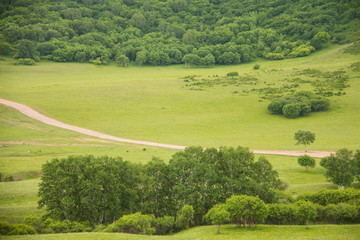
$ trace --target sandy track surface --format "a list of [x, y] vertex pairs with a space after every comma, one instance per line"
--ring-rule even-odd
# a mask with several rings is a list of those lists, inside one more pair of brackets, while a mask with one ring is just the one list
[[[186, 148], [186, 146], [175, 145], [144, 141], [121, 138], [109, 135], [91, 130], [67, 124], [48, 117], [43, 115], [36, 111], [30, 108], [25, 105], [3, 99], [0, 99], [0, 103], [6, 106], [11, 107], [17, 110], [27, 116], [34, 119], [44, 123], [50, 125], [77, 132], [90, 136], [121, 142], [136, 144], [151, 146], [182, 150]], [[252, 150], [254, 153], [265, 154], [288, 155], [295, 156], [305, 155], [304, 151], [278, 150]], [[305, 154], [307, 154], [313, 157], [322, 157], [329, 156], [331, 152], [313, 151], [309, 151]]]

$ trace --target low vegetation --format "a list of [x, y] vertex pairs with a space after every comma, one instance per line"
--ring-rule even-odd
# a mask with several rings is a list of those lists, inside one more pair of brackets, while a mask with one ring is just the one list
[[310, 112], [325, 111], [329, 109], [330, 105], [329, 100], [323, 97], [315, 96], [312, 92], [307, 92], [301, 91], [303, 92], [298, 92], [292, 95], [289, 95], [283, 98], [275, 99], [268, 105], [268, 109], [271, 113], [276, 114], [281, 114], [288, 118], [296, 118], [302, 116], [306, 116], [310, 114]]

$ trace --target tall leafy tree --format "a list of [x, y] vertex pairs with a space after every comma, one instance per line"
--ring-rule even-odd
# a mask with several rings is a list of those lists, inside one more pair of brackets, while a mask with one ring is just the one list
[[119, 218], [122, 214], [130, 212], [137, 208], [136, 182], [134, 178], [136, 174], [135, 169], [128, 162], [124, 162], [121, 158], [114, 158], [102, 157], [96, 158], [92, 156], [75, 156], [62, 159], [55, 159], [43, 165], [42, 170], [43, 174], [39, 188], [39, 208], [46, 207], [48, 216], [57, 219], [73, 221], [89, 221], [92, 225], [111, 222], [115, 219]]
[[314, 142], [315, 140], [315, 133], [313, 133], [309, 131], [304, 131], [300, 130], [296, 132], [294, 136], [295, 140], [297, 140], [297, 145], [299, 144], [303, 144], [305, 147], [305, 152], [307, 152], [307, 145]]
[[345, 186], [350, 186], [354, 180], [356, 175], [357, 168], [356, 163], [357, 158], [354, 158], [354, 155], [352, 151], [345, 148], [342, 148], [336, 152], [336, 155], [332, 154], [328, 157], [322, 158], [319, 164], [326, 169], [325, 175], [327, 179], [337, 185], [341, 188]]

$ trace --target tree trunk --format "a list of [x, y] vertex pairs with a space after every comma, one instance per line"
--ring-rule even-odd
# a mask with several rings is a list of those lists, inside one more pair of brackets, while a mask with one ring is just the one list
[[308, 229], [309, 227], [309, 220], [307, 218], [306, 223]]
[[306, 170], [307, 173], [309, 169], [309, 166], [305, 166]]
[[305, 146], [305, 152], [307, 152], [306, 143], [304, 144]]
[[217, 233], [220, 233], [220, 228], [221, 224], [218, 224], [218, 228]]

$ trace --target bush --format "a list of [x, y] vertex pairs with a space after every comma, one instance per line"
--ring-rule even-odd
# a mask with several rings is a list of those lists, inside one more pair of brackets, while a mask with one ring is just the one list
[[291, 103], [293, 104], [288, 104], [283, 107], [282, 112], [285, 117], [290, 118], [296, 118], [300, 116], [301, 111], [301, 107], [300, 105], [296, 103]]
[[48, 218], [44, 222], [44, 226], [45, 226], [42, 230], [43, 233], [66, 233], [70, 232], [68, 225], [66, 221], [61, 221]]
[[253, 67], [254, 70], [256, 70], [260, 69], [260, 65], [259, 64], [255, 64]]
[[325, 98], [316, 96], [311, 92], [307, 91], [302, 91], [292, 95], [281, 98], [275, 99], [268, 105], [268, 110], [274, 114], [282, 114], [286, 117], [291, 118], [295, 118], [300, 116], [304, 116], [308, 115], [311, 111], [324, 111], [328, 109], [330, 105], [329, 100]]
[[10, 235], [29, 235], [36, 234], [36, 232], [34, 228], [30, 226], [23, 224], [13, 224], [12, 227], [13, 229], [7, 234]]
[[152, 226], [153, 225], [155, 227], [157, 236], [158, 235], [164, 235], [172, 232], [172, 231], [174, 227], [175, 221], [174, 217], [170, 216], [165, 216], [154, 219]]
[[280, 98], [282, 99], [277, 99], [271, 102], [268, 106], [268, 110], [273, 113], [276, 114], [282, 114], [283, 112], [282, 113], [283, 108], [287, 103], [288, 105], [288, 101], [285, 99], [284, 99]]
[[351, 188], [346, 188], [348, 189], [340, 190], [328, 190], [324, 189], [319, 191], [315, 193], [304, 193], [298, 196], [296, 200], [304, 200], [319, 204], [324, 206], [330, 204], [336, 204], [344, 202], [352, 202], [358, 199], [360, 199], [360, 190]]
[[304, 166], [306, 169], [306, 171], [308, 171], [309, 167], [314, 168], [316, 163], [314, 158], [311, 157], [307, 155], [302, 155], [304, 156], [299, 156], [298, 159], [298, 163], [300, 166]]
[[107, 227], [103, 224], [100, 224], [96, 226], [95, 227], [93, 231], [96, 232], [101, 232], [105, 230], [106, 228]]
[[322, 98], [313, 98], [315, 99], [311, 99], [311, 110], [314, 111], [325, 111], [329, 109], [330, 105], [330, 103], [328, 99]]
[[23, 224], [10, 224], [6, 222], [0, 222], [0, 235], [23, 235], [36, 234], [36, 232], [34, 228], [30, 226]]
[[269, 213], [267, 221], [268, 222], [275, 224], [282, 224], [286, 223], [288, 224], [292, 224], [296, 221], [296, 217], [297, 211], [296, 213], [297, 208], [294, 206], [290, 204], [269, 204], [268, 207]]
[[21, 58], [17, 60], [16, 65], [33, 65], [35, 64], [35, 60], [29, 58], [25, 58], [23, 59]]
[[2, 179], [3, 182], [9, 182], [14, 181], [14, 179], [12, 175], [6, 174]]
[[41, 217], [34, 215], [28, 215], [24, 220], [24, 224], [25, 224], [32, 227], [39, 233], [41, 233], [42, 227], [42, 221]]
[[0, 43], [0, 55], [10, 55], [12, 51], [12, 48], [10, 44], [8, 43]]
[[232, 77], [239, 76], [239, 73], [235, 71], [234, 72], [230, 72], [226, 74], [228, 78], [229, 77]]
[[153, 215], [142, 215], [142, 214], [138, 212], [138, 213], [127, 215], [122, 216], [121, 218], [108, 226], [105, 230], [105, 232], [122, 232], [127, 233], [142, 234], [151, 235], [155, 233], [156, 232], [155, 228], [151, 226], [151, 225], [155, 218]]
[[12, 228], [12, 227], [9, 223], [5, 222], [0, 222], [0, 235], [7, 235], [11, 232]]
[[[93, 230], [88, 222], [83, 222], [71, 221], [63, 220], [63, 221], [51, 219], [52, 218], [48, 218], [44, 221], [43, 221], [41, 225], [42, 227], [41, 231], [44, 233], [58, 233], [79, 232], [89, 232]], [[36, 219], [31, 219], [27, 220], [28, 222]]]
[[265, 58], [272, 60], [281, 60], [285, 58], [283, 54], [281, 53], [267, 53], [269, 54], [265, 55]]

